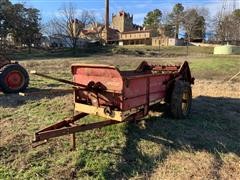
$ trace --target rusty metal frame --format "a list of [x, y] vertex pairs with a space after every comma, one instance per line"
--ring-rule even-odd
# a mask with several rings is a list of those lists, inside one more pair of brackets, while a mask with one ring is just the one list
[[32, 74], [42, 77], [53, 80], [67, 84], [72, 85], [77, 87], [86, 88], [88, 87], [85, 85], [84, 85], [74, 82], [59, 78], [56, 78], [45, 74], [39, 73], [34, 70], [33, 70], [29, 72], [31, 73], [29, 74]]
[[[101, 128], [108, 126], [125, 122], [139, 119], [139, 118], [144, 116], [144, 112], [138, 112], [133, 115], [128, 117], [125, 121], [119, 121], [111, 120], [111, 119], [93, 123], [76, 125], [75, 122], [88, 115], [89, 114], [83, 113], [79, 113], [81, 114], [76, 115], [69, 119], [66, 119], [50, 126], [39, 131], [35, 133], [35, 137], [33, 141], [32, 140], [33, 146], [34, 147], [36, 147], [45, 143], [49, 140], [49, 139], [66, 135], [72, 135], [72, 149], [73, 151], [76, 147], [76, 138], [75, 133], [80, 132], [82, 132], [94, 129]], [[40, 144], [36, 144], [40, 142], [42, 142]]]

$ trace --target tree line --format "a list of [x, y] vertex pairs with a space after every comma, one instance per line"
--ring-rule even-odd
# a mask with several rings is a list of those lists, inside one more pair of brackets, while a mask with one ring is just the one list
[[29, 51], [31, 51], [31, 47], [33, 44], [37, 44], [40, 40], [39, 35], [40, 37], [40, 30], [41, 28], [40, 23], [41, 19], [40, 16], [40, 12], [38, 9], [34, 8], [26, 8], [23, 4], [19, 3], [13, 4], [8, 0], [1, 0], [0, 3], [0, 29], [1, 45], [2, 49], [4, 44], [5, 45], [6, 38], [9, 33], [11, 33], [16, 43], [20, 45], [24, 44], [29, 47]]
[[213, 20], [216, 34], [215, 38], [222, 43], [229, 42], [232, 44], [238, 44], [240, 40], [240, 9], [236, 9], [231, 13], [226, 14], [218, 13], [214, 20]]
[[[184, 36], [189, 39], [189, 41], [192, 39], [203, 39], [205, 38], [206, 28], [206, 20], [207, 14], [208, 16], [207, 10], [203, 9], [192, 8], [185, 10], [184, 6], [180, 3], [177, 3], [173, 8], [171, 12], [169, 13], [164, 17], [163, 18], [163, 13], [158, 9], [148, 12], [144, 20], [143, 26], [149, 29], [152, 29], [156, 31], [159, 29], [157, 28], [163, 28], [164, 32], [167, 37], [176, 38], [178, 39], [180, 34], [180, 30], [181, 30], [186, 33], [183, 34], [182, 37]], [[201, 12], [205, 12], [205, 14], [203, 13]]]
[[[148, 12], [144, 20], [143, 26], [149, 29], [155, 30], [156, 35], [159, 28], [163, 28], [164, 32], [167, 37], [175, 38], [179, 38], [180, 32], [182, 32], [181, 37], [187, 38], [189, 42], [192, 39], [206, 39], [206, 38], [210, 41], [218, 43], [224, 43], [229, 42], [232, 44], [240, 44], [240, 9], [237, 9], [230, 13], [224, 13], [220, 11], [214, 17], [210, 17], [208, 9], [204, 8], [193, 8], [185, 9], [181, 3], [176, 3], [171, 11], [164, 16], [161, 10], [158, 9]], [[206, 37], [207, 31], [214, 33], [209, 36], [210, 37]]]
[[[94, 16], [94, 12], [88, 11], [79, 11], [76, 6], [71, 4], [63, 6], [63, 8], [59, 9], [58, 16], [51, 19], [45, 26], [41, 25], [41, 20], [40, 11], [35, 8], [27, 8], [24, 4], [18, 3], [14, 4], [7, 0], [0, 0], [0, 46], [5, 43], [7, 35], [10, 34], [13, 36], [15, 43], [21, 46], [24, 45], [28, 47], [30, 53], [32, 45], [36, 46], [39, 45], [42, 34], [52, 35], [57, 34], [68, 37], [69, 46], [75, 49], [77, 45], [78, 39], [80, 34], [86, 27], [91, 26], [94, 30], [99, 31], [103, 30], [101, 21], [99, 24], [99, 17]], [[173, 6], [172, 10], [165, 15], [163, 13], [159, 8], [148, 12], [144, 19], [143, 27], [152, 30], [155, 36], [159, 35], [159, 29], [164, 29], [164, 35], [168, 37], [175, 38], [184, 37], [190, 41], [193, 39], [205, 39], [206, 37], [207, 29], [211, 29], [214, 33], [211, 37], [212, 42], [213, 41], [225, 43], [226, 42], [240, 42], [240, 9], [237, 9], [230, 13], [226, 14], [219, 12], [215, 17], [211, 18], [207, 9], [203, 8], [190, 8], [186, 9], [181, 3], [178, 3]], [[101, 33], [95, 34], [97, 39], [101, 39]], [[78, 21], [78, 27], [73, 23], [73, 21]]]

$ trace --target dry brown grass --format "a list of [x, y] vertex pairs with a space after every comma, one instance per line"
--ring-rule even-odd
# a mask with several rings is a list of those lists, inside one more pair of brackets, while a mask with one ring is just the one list
[[169, 155], [165, 162], [156, 170], [154, 174], [152, 174], [151, 179], [155, 180], [156, 179], [163, 179], [167, 180], [176, 179], [185, 179], [183, 180], [192, 179], [233, 179], [237, 180], [240, 175], [240, 169], [239, 171], [240, 166], [239, 157], [234, 154], [228, 154], [223, 156], [222, 159], [223, 162], [220, 162], [213, 157], [210, 153], [204, 151], [198, 152], [191, 152], [179, 151], [173, 153]]
[[[226, 150], [229, 151], [225, 153], [219, 152], [217, 147], [215, 147], [216, 152], [214, 153], [204, 148], [201, 150], [194, 150], [190, 148], [190, 150], [184, 150], [172, 151], [168, 156], [164, 162], [159, 165], [157, 169], [155, 169], [153, 174], [150, 175], [151, 179], [195, 179], [233, 179], [237, 180], [240, 176], [240, 158], [239, 156], [240, 152], [239, 141], [238, 143], [237, 152], [231, 152], [231, 150]], [[232, 123], [231, 121], [238, 122], [238, 124], [233, 124], [233, 126], [239, 126], [239, 120], [240, 110], [238, 106], [229, 106], [229, 102], [231, 99], [237, 103], [236, 105], [240, 104], [239, 100], [240, 96], [240, 83], [232, 83], [217, 81], [197, 80], [193, 88], [193, 98], [197, 99], [200, 97], [206, 97], [199, 100], [193, 105], [193, 113], [201, 113], [212, 114], [213, 119], [216, 113], [230, 121], [226, 123]], [[220, 141], [231, 132], [225, 131], [223, 130], [216, 134], [205, 132], [203, 136], [207, 136], [205, 140], [212, 139], [218, 139], [218, 143], [225, 147], [225, 143]], [[217, 101], [212, 101], [211, 98], [217, 98]], [[222, 137], [215, 137], [213, 136], [224, 136]], [[238, 134], [238, 138], [240, 132], [236, 132]]]
[[196, 80], [195, 83], [195, 85], [193, 85], [193, 97], [201, 96], [220, 97], [239, 98], [240, 96], [240, 82], [228, 82], [217, 80]]

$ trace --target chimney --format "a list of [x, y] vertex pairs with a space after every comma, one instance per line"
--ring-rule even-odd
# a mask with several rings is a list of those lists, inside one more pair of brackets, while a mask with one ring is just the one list
[[109, 24], [109, 0], [105, 0], [105, 22], [106, 36], [106, 40], [108, 40], [108, 36]]

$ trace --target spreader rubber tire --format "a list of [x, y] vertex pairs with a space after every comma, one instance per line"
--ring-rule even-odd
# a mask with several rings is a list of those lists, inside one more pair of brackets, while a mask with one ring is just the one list
[[171, 95], [170, 110], [172, 117], [178, 119], [186, 118], [188, 116], [191, 109], [192, 101], [192, 91], [191, 86], [188, 82], [184, 82], [184, 81], [179, 80], [175, 82], [173, 90]]
[[27, 72], [23, 67], [18, 64], [7, 64], [0, 69], [0, 86], [1, 90], [5, 93], [17, 93], [23, 91], [28, 87], [29, 81], [29, 76]]

